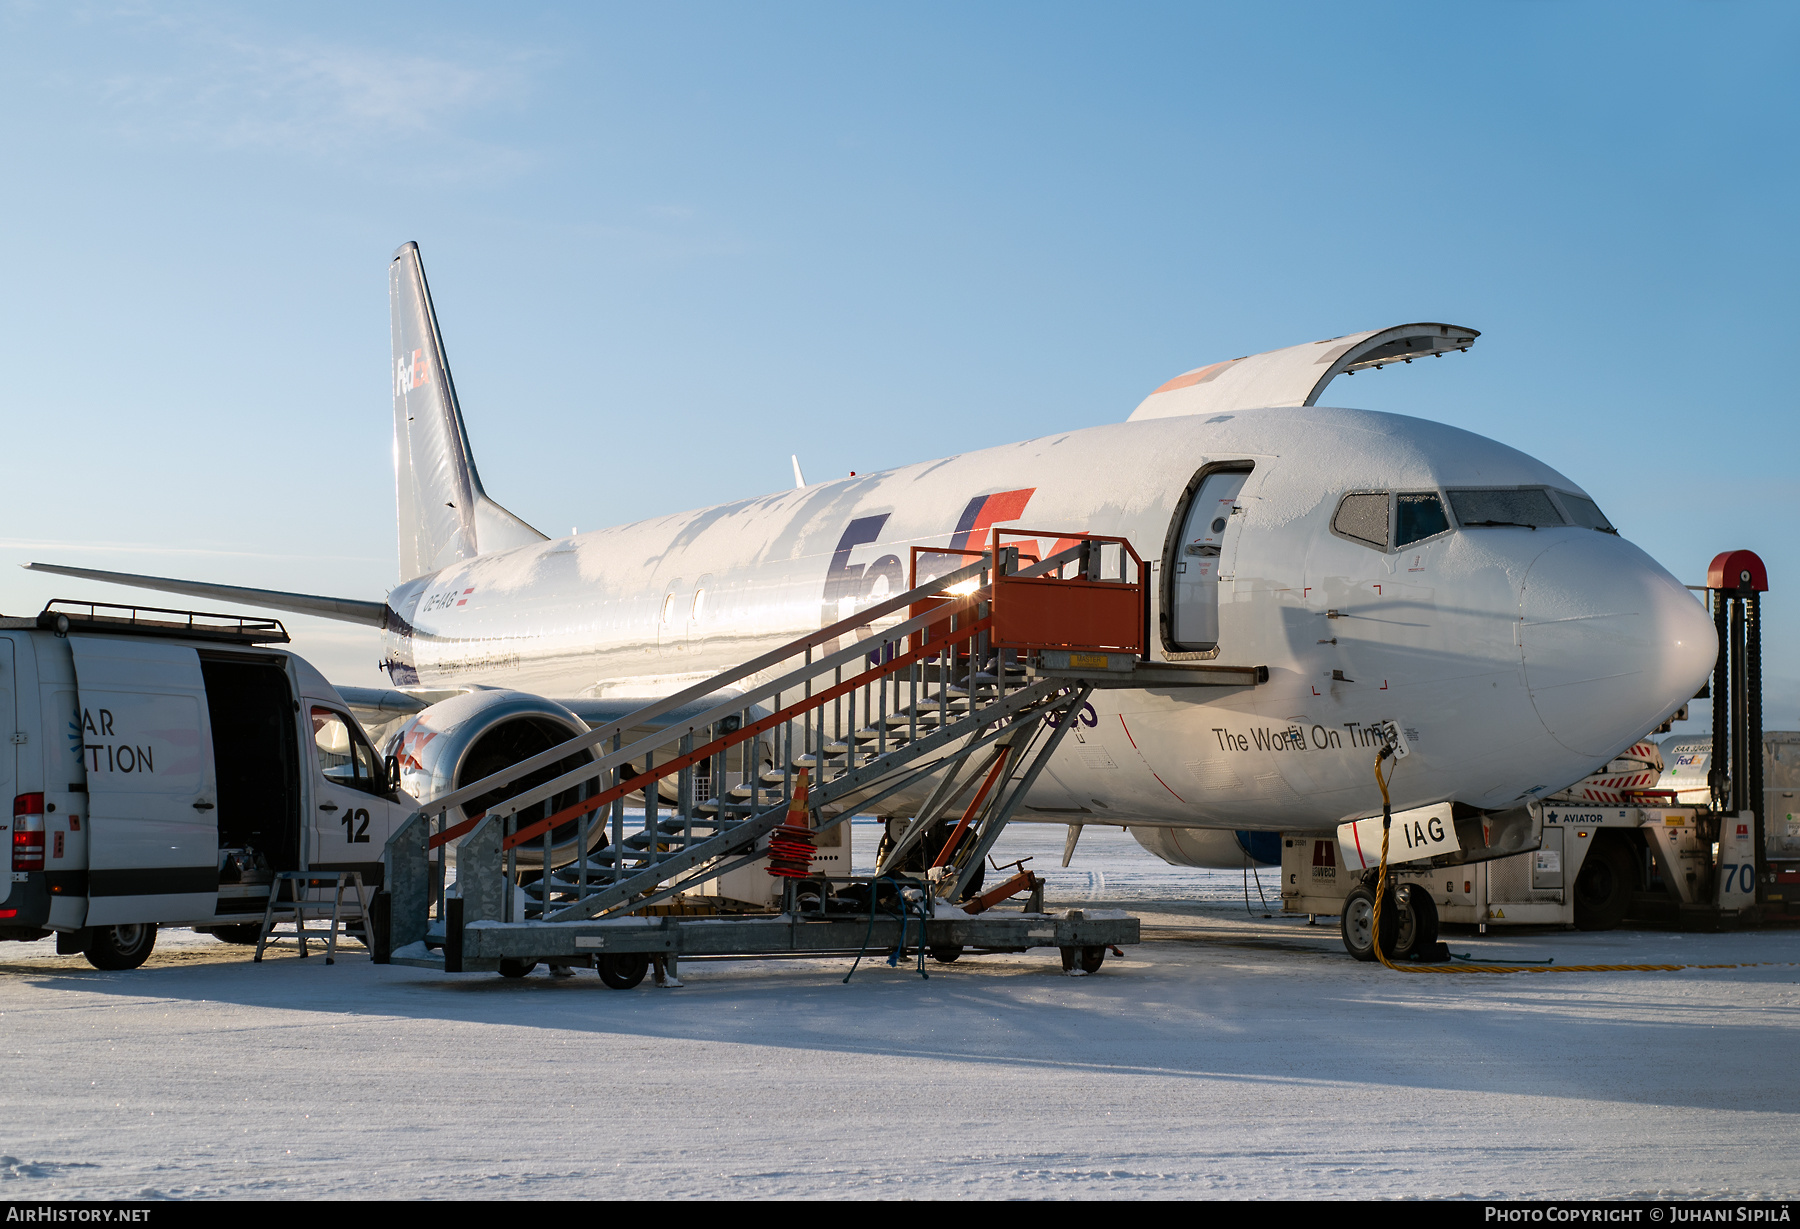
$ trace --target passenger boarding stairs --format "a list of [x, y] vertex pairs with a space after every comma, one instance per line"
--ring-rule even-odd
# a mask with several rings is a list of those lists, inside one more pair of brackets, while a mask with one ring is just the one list
[[[1094, 689], [1102, 686], [1253, 685], [1267, 677], [1262, 669], [1147, 662], [1147, 568], [1122, 538], [1052, 534], [1065, 549], [1039, 562], [1004, 540], [1045, 534], [996, 530], [985, 552], [913, 549], [913, 588], [429, 803], [397, 832], [385, 853], [391, 947], [458, 945], [458, 928], [473, 924], [576, 923], [638, 913], [767, 857], [767, 838], [798, 807], [816, 836], [862, 812], [904, 808], [915, 816], [884, 856], [880, 873], [887, 874], [942, 822], [958, 819], [951, 837], [928, 848], [935, 895], [956, 902], [968, 892], [988, 853]], [[581, 767], [523, 789], [526, 778], [575, 755], [590, 757]], [[456, 888], [446, 890], [443, 852], [455, 841]], [[484, 812], [463, 818], [464, 803], [509, 794]], [[683, 718], [645, 735], [642, 731], [676, 710]], [[627, 801], [642, 796], [642, 812], [627, 815]]]

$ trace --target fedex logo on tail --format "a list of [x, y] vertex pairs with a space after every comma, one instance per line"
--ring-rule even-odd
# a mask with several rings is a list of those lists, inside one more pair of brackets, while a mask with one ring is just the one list
[[410, 358], [403, 354], [396, 357], [395, 384], [395, 396], [401, 396], [430, 382], [429, 365], [424, 361], [422, 349], [414, 349]]

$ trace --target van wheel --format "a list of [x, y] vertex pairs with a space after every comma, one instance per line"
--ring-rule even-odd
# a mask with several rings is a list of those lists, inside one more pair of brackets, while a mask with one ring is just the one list
[[596, 962], [598, 973], [604, 984], [610, 988], [624, 990], [633, 988], [640, 984], [649, 969], [649, 953], [630, 953], [606, 954], [599, 956]]
[[146, 961], [154, 945], [157, 932], [156, 923], [91, 927], [83, 954], [94, 968], [106, 971], [120, 971], [138, 968]]
[[206, 932], [221, 941], [229, 944], [253, 946], [260, 941], [262, 928], [259, 923], [248, 923], [213, 927], [207, 928]]
[[1578, 929], [1592, 931], [1611, 930], [1624, 918], [1637, 882], [1636, 868], [1630, 850], [1615, 839], [1599, 842], [1590, 850], [1574, 885], [1573, 920]]

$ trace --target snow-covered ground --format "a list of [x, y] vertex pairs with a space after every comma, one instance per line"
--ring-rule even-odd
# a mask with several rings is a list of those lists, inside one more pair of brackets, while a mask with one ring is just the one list
[[1791, 1142], [1800, 1123], [1800, 932], [1449, 935], [1454, 950], [1488, 958], [1698, 964], [1757, 962], [1755, 967], [1599, 974], [1403, 975], [1348, 959], [1333, 927], [1262, 916], [1253, 883], [1246, 914], [1241, 875], [1162, 867], [1120, 832], [1088, 829], [1070, 870], [1059, 869], [1063, 829], [1015, 826], [1004, 858], [1034, 854], [1059, 904], [1124, 904], [1144, 917], [1146, 942], [1090, 978], [1064, 978], [1053, 951], [929, 966], [930, 980], [875, 960], [842, 985], [847, 962], [686, 963], [682, 990], [607, 991], [590, 972], [562, 982], [374, 967], [353, 944], [333, 968], [283, 952], [253, 966], [248, 951], [185, 932], [165, 932], [148, 966], [128, 974], [99, 973], [47, 943], [0, 945], [0, 1028], [5, 1051], [0, 1186], [4, 1198], [169, 1196], [630, 1197], [786, 1196], [987, 1197], [1800, 1196]]

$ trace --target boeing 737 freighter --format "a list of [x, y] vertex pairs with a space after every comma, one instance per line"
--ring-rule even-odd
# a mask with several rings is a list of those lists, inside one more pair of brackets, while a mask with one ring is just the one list
[[1241, 865], [1231, 832], [1323, 831], [1381, 808], [1370, 766], [1378, 721], [1403, 726], [1412, 752], [1392, 782], [1396, 809], [1452, 802], [1462, 814], [1510, 809], [1584, 777], [1679, 710], [1705, 682], [1718, 654], [1712, 620], [1676, 579], [1619, 534], [1580, 485], [1527, 454], [1466, 431], [1419, 419], [1315, 404], [1337, 374], [1469, 348], [1475, 331], [1434, 322], [1356, 334], [1200, 367], [1156, 388], [1126, 420], [552, 540], [489, 498], [477, 472], [416, 245], [405, 244], [391, 262], [394, 442], [401, 583], [378, 603], [42, 565], [43, 570], [380, 626], [394, 692], [363, 699], [407, 721], [406, 787], [426, 801], [581, 731], [575, 715], [628, 712], [904, 589], [911, 546], [979, 547], [995, 525], [1122, 535], [1151, 563], [1153, 659], [1268, 666], [1268, 682], [1252, 687], [1097, 691], [1018, 818], [1130, 825], [1148, 847], [1173, 863]]

